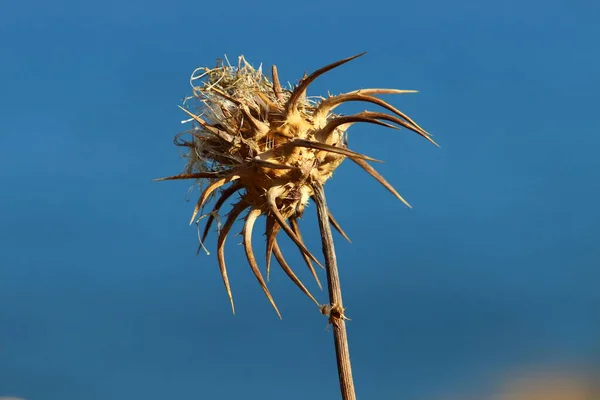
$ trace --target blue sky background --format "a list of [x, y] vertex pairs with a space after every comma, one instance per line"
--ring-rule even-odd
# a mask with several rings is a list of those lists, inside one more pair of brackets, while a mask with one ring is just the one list
[[[0, 395], [17, 395], [31, 400], [160, 399], [166, 398], [207, 399], [334, 399], [339, 397], [331, 333], [324, 331], [326, 320], [278, 269], [273, 271], [271, 288], [285, 319], [278, 320], [246, 265], [239, 237], [228, 240], [228, 262], [238, 315], [232, 316], [219, 274], [215, 253], [196, 255], [196, 229], [187, 225], [194, 204], [186, 201], [188, 182], [152, 182], [152, 178], [179, 173], [184, 165], [172, 140], [185, 117], [177, 106], [190, 91], [188, 79], [195, 67], [214, 64], [216, 57], [244, 55], [253, 65], [277, 63], [282, 80], [294, 83], [307, 71], [366, 50], [370, 53], [313, 83], [310, 94], [338, 93], [363, 87], [419, 88], [420, 94], [389, 98], [436, 136], [440, 150], [415, 135], [371, 126], [354, 126], [350, 131], [350, 148], [387, 161], [377, 169], [415, 206], [410, 211], [355, 165], [344, 163], [327, 187], [329, 205], [353, 240], [352, 245], [335, 236], [348, 315], [351, 352], [359, 399], [437, 399], [445, 395], [484, 390], [514, 368], [554, 365], [586, 368], [600, 361], [600, 290], [600, 176], [598, 96], [600, 70], [598, 4], [590, 1], [418, 2], [265, 2], [47, 1], [6, 2], [0, 15], [0, 184]], [[313, 206], [304, 220], [308, 247], [320, 253]], [[311, 289], [317, 292], [293, 246], [285, 240], [282, 248]], [[214, 236], [207, 245], [214, 251]]]

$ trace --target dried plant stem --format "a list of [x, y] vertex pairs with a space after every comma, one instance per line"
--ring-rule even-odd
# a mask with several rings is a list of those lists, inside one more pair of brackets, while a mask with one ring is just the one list
[[356, 400], [347, 336], [341, 288], [334, 245], [331, 230], [329, 218], [329, 214], [323, 187], [320, 183], [315, 182], [313, 186], [315, 204], [316, 202], [320, 230], [321, 234], [323, 251], [326, 263], [326, 269], [330, 304], [329, 305], [329, 321], [333, 326], [333, 330], [339, 381], [343, 400]]

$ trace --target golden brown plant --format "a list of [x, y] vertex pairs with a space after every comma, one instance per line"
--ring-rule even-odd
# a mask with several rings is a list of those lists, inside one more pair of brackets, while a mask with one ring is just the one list
[[[194, 209], [190, 225], [212, 196], [219, 192], [211, 212], [206, 215], [206, 223], [200, 242], [203, 243], [223, 204], [235, 194], [239, 193], [239, 199], [232, 207], [218, 235], [217, 255], [223, 281], [234, 312], [234, 304], [226, 267], [224, 247], [226, 239], [236, 219], [246, 211], [243, 232], [243, 243], [248, 262], [261, 287], [277, 314], [281, 316], [259, 269], [251, 242], [253, 228], [258, 216], [266, 216], [266, 273], [268, 278], [272, 254], [290, 279], [314, 302], [319, 304], [295, 274], [286, 261], [277, 242], [277, 236], [281, 229], [296, 244], [316, 281], [321, 286], [313, 264], [320, 265], [319, 260], [305, 247], [298, 223], [308, 202], [314, 195], [316, 185], [322, 186], [332, 175], [335, 169], [347, 158], [356, 163], [407, 205], [409, 205], [388, 182], [367, 162], [377, 160], [348, 149], [346, 145], [346, 131], [354, 123], [363, 122], [398, 129], [403, 127], [416, 133], [435, 144], [428, 133], [404, 113], [376, 96], [382, 94], [399, 94], [416, 92], [411, 90], [381, 89], [364, 89], [325, 98], [310, 99], [306, 94], [307, 88], [316, 78], [333, 69], [364, 54], [364, 53], [329, 64], [304, 78], [290, 90], [281, 87], [276, 67], [272, 66], [272, 79], [267, 78], [260, 69], [255, 69], [240, 55], [237, 66], [225, 65], [220, 61], [215, 68], [198, 68], [191, 77], [193, 95], [185, 100], [187, 108], [179, 107], [189, 115], [193, 128], [176, 136], [175, 144], [186, 148], [188, 162], [184, 173], [158, 180], [197, 179], [201, 183], [207, 183]], [[342, 116], [332, 112], [343, 103], [356, 101], [370, 103], [379, 106], [388, 112], [365, 111], [352, 115]], [[330, 223], [347, 239], [346, 235], [327, 209]], [[189, 104], [194, 100], [200, 102], [195, 107]], [[182, 139], [182, 134], [189, 134], [189, 139]]]
[[[193, 96], [186, 99], [181, 109], [189, 115], [193, 128], [176, 136], [175, 143], [185, 148], [188, 161], [185, 173], [158, 180], [194, 179], [207, 184], [196, 205], [190, 223], [206, 217], [207, 221], [200, 240], [202, 246], [212, 225], [224, 203], [235, 194], [239, 195], [218, 234], [217, 255], [223, 281], [234, 312], [234, 305], [225, 262], [225, 241], [235, 221], [244, 212], [243, 244], [248, 262], [261, 287], [277, 314], [281, 316], [258, 266], [251, 242], [255, 222], [261, 216], [266, 216], [266, 274], [268, 279], [272, 254], [292, 281], [327, 315], [332, 325], [341, 393], [344, 400], [356, 400], [352, 376], [340, 282], [330, 224], [349, 240], [327, 207], [323, 186], [346, 157], [356, 163], [407, 205], [409, 205], [388, 182], [367, 162], [377, 160], [347, 149], [346, 131], [354, 123], [363, 122], [398, 129], [402, 127], [415, 132], [435, 144], [428, 133], [409, 117], [375, 95], [411, 93], [415, 91], [390, 89], [364, 89], [325, 98], [309, 98], [306, 94], [308, 86], [321, 75], [364, 54], [364, 53], [329, 64], [305, 77], [290, 91], [281, 87], [276, 67], [272, 66], [272, 81], [250, 65], [240, 55], [237, 67], [220, 63], [214, 68], [198, 68], [192, 75]], [[329, 304], [320, 305], [295, 274], [285, 259], [277, 242], [277, 236], [281, 229], [298, 247], [312, 275], [321, 288], [313, 263], [321, 265], [304, 244], [298, 222], [310, 198], [316, 203], [328, 284]], [[388, 113], [368, 111], [346, 116], [333, 113], [337, 106], [352, 101], [371, 103], [385, 109]], [[213, 195], [218, 195], [211, 211], [195, 219]], [[190, 135], [188, 140], [180, 138], [184, 133]], [[200, 102], [195, 107], [191, 101]]]

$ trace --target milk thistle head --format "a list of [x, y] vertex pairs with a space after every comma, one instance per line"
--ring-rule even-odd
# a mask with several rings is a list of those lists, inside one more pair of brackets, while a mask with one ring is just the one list
[[[281, 317], [260, 270], [252, 246], [252, 234], [256, 219], [265, 216], [266, 250], [266, 272], [268, 277], [272, 254], [297, 286], [318, 305], [316, 300], [294, 273], [284, 258], [277, 241], [278, 232], [283, 231], [298, 247], [317, 284], [321, 286], [313, 264], [322, 265], [304, 244], [298, 222], [313, 194], [315, 185], [324, 185], [339, 165], [347, 158], [356, 163], [403, 202], [409, 205], [400, 195], [369, 163], [377, 160], [349, 149], [346, 138], [348, 129], [357, 122], [413, 131], [435, 145], [429, 134], [412, 119], [376, 95], [412, 93], [416, 91], [391, 89], [363, 89], [333, 96], [315, 98], [306, 96], [308, 86], [323, 74], [364, 54], [364, 53], [329, 64], [302, 78], [298, 84], [288, 89], [281, 86], [276, 67], [272, 67], [271, 78], [264, 75], [261, 68], [255, 69], [240, 55], [237, 66], [220, 62], [213, 68], [198, 68], [191, 76], [193, 95], [186, 99], [181, 109], [188, 115], [193, 128], [176, 136], [175, 144], [184, 148], [188, 160], [184, 173], [159, 180], [197, 179], [203, 188], [192, 215], [190, 223], [206, 216], [206, 223], [200, 240], [202, 244], [225, 202], [233, 196], [238, 195], [218, 232], [217, 255], [223, 281], [233, 310], [234, 304], [225, 261], [225, 242], [234, 222], [242, 215], [245, 221], [242, 233], [243, 245], [249, 265], [265, 294], [277, 313]], [[365, 111], [350, 115], [334, 114], [335, 108], [346, 102], [364, 102], [379, 107], [380, 111]], [[211, 211], [204, 215], [203, 208], [212, 197], [216, 197]], [[329, 221], [343, 235], [347, 237], [329, 212]]]

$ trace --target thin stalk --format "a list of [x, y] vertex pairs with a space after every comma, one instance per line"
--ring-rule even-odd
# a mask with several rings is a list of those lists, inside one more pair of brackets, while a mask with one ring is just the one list
[[323, 253], [325, 258], [328, 288], [330, 304], [326, 306], [329, 316], [329, 321], [333, 326], [333, 332], [340, 387], [343, 400], [356, 400], [347, 336], [341, 288], [334, 245], [331, 230], [329, 219], [329, 215], [324, 191], [321, 184], [315, 183], [313, 186], [315, 204], [316, 202], [320, 231], [321, 233]]

